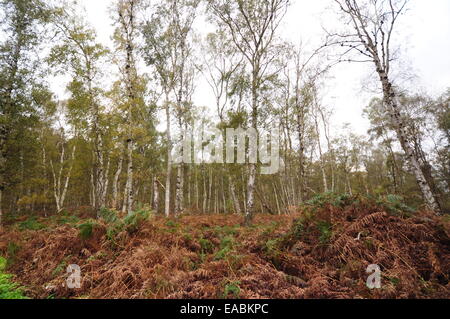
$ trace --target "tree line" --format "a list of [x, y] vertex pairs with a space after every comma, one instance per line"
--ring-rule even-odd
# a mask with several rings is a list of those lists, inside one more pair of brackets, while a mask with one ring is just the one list
[[[107, 207], [128, 214], [139, 208], [147, 208], [170, 217], [186, 213], [235, 213], [243, 215], [249, 225], [256, 211], [278, 214], [288, 213], [318, 193], [329, 192], [374, 196], [399, 195], [417, 207], [424, 205], [438, 214], [448, 211], [450, 204], [449, 111], [450, 89], [437, 98], [419, 94], [414, 88], [397, 85], [393, 69], [397, 68], [396, 27], [409, 1], [392, 0], [376, 1], [335, 0], [335, 11], [341, 22], [341, 29], [324, 31], [323, 44], [316, 48], [307, 48], [284, 39], [281, 27], [291, 4], [290, 0], [114, 0], [110, 12], [114, 30], [111, 48], [101, 44], [95, 31], [85, 19], [79, 4], [70, 1], [2, 0], [0, 4], [1, 25], [0, 50], [0, 224], [2, 213], [39, 212], [46, 215], [72, 208], [91, 207], [95, 213]], [[275, 124], [280, 130], [282, 166], [278, 175], [259, 175], [259, 163], [239, 164], [192, 164], [174, 163], [173, 152], [180, 131], [189, 130], [194, 121], [214, 126], [221, 130], [228, 128], [249, 128], [262, 131]], [[348, 126], [336, 131], [333, 127], [334, 114], [331, 107], [323, 102], [330, 70], [338, 63], [362, 63], [377, 75], [373, 82], [379, 92], [365, 109], [364, 115], [370, 120], [371, 128], [366, 136], [355, 135]], [[214, 105], [196, 105], [193, 99], [203, 80], [214, 97]], [[67, 99], [58, 100], [51, 84], [61, 78], [67, 79]], [[199, 28], [206, 23], [214, 29], [204, 35]]]

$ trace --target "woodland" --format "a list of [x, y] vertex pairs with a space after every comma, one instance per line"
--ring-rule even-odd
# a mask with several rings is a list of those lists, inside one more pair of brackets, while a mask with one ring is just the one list
[[[0, 298], [172, 298], [257, 298], [294, 299], [317, 298], [450, 298], [450, 87], [439, 94], [428, 94], [400, 80], [410, 71], [403, 67], [397, 31], [414, 0], [332, 0], [329, 9], [340, 25], [324, 29], [318, 47], [289, 41], [283, 35], [284, 18], [295, 0], [112, 0], [107, 9], [114, 29], [108, 47], [99, 40], [98, 31], [87, 21], [82, 4], [69, 0], [0, 0]], [[229, 128], [252, 129], [262, 134], [275, 126], [279, 129], [280, 169], [276, 174], [260, 174], [263, 163], [248, 161], [244, 164], [180, 163], [173, 158], [180, 131], [191, 131], [194, 121], [223, 132]], [[348, 105], [348, 116], [366, 118], [371, 125], [363, 136], [353, 131], [350, 124], [337, 127], [333, 106], [325, 102], [331, 71], [342, 64], [364, 64], [370, 79], [366, 81], [373, 96], [360, 115]], [[382, 272], [382, 288], [372, 290], [366, 284], [368, 265], [379, 265]], [[81, 285], [75, 289], [67, 288], [68, 265], [80, 265]], [[210, 105], [197, 105], [195, 96], [206, 89], [213, 98]], [[211, 140], [202, 140], [202, 156], [212, 156]], [[64, 95], [56, 93], [55, 82], [64, 84]]]

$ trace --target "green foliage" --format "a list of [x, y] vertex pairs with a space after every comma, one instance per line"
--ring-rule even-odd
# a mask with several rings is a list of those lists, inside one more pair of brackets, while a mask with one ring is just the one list
[[97, 224], [96, 222], [92, 221], [88, 221], [78, 226], [79, 232], [79, 237], [83, 240], [87, 240], [91, 238], [92, 237], [94, 228]]
[[306, 202], [306, 205], [315, 207], [316, 208], [324, 208], [329, 205], [342, 208], [351, 204], [357, 201], [355, 197], [348, 194], [338, 194], [331, 192], [320, 194], [315, 196], [310, 200]]
[[234, 244], [234, 238], [230, 236], [228, 236], [223, 238], [220, 245], [220, 249], [215, 255], [214, 259], [217, 260], [222, 260], [226, 258], [233, 250]]
[[101, 208], [99, 213], [99, 217], [107, 223], [109, 224], [117, 222], [119, 218], [117, 213], [116, 211], [105, 208]]
[[17, 253], [20, 251], [21, 247], [17, 244], [14, 242], [10, 242], [8, 243], [7, 252], [8, 258], [6, 267], [8, 267], [13, 264], [16, 260]]
[[291, 232], [291, 236], [295, 238], [293, 239], [299, 240], [302, 238], [305, 232], [305, 228], [304, 221], [303, 219], [299, 219], [294, 222]]
[[5, 258], [1, 257], [0, 258], [0, 300], [3, 299], [27, 299], [23, 294], [23, 292], [21, 288], [16, 284], [11, 281], [12, 277], [11, 275], [5, 274], [3, 272], [6, 268], [7, 264], [7, 260]]
[[389, 213], [396, 216], [401, 216], [408, 217], [412, 216], [415, 212], [415, 209], [405, 204], [404, 201], [403, 197], [396, 195], [388, 195], [386, 196], [381, 198], [377, 200], [377, 204], [381, 206]]
[[70, 225], [76, 224], [81, 221], [80, 220], [78, 217], [74, 216], [70, 216], [62, 215], [64, 216], [59, 216], [57, 219], [57, 223], [61, 225], [72, 224]]
[[103, 210], [104, 214], [102, 218], [108, 222], [107, 234], [107, 238], [112, 241], [114, 241], [116, 236], [120, 233], [125, 230], [129, 233], [134, 233], [138, 231], [146, 221], [148, 221], [152, 216], [152, 212], [145, 208], [137, 211], [130, 214], [123, 219], [119, 218], [116, 212]]
[[236, 236], [239, 232], [238, 230], [240, 226], [238, 225], [234, 225], [236, 226], [218, 226], [214, 228], [215, 233], [219, 235], [220, 236]]
[[239, 298], [241, 290], [239, 285], [242, 283], [240, 281], [236, 281], [234, 282], [229, 282], [229, 283], [225, 285], [223, 297], [224, 299], [233, 298]]
[[271, 239], [267, 241], [266, 241], [264, 245], [264, 250], [266, 255], [270, 258], [274, 260], [275, 260], [280, 256], [281, 252], [280, 248], [279, 250], [280, 243], [280, 239]]
[[124, 220], [123, 222], [127, 231], [131, 233], [138, 231], [144, 222], [148, 221], [152, 215], [151, 211], [146, 209], [142, 209], [128, 215]]
[[62, 273], [66, 268], [68, 266], [67, 261], [68, 258], [67, 257], [53, 270], [52, 275], [55, 276], [56, 276]]
[[323, 221], [319, 221], [317, 224], [317, 228], [318, 228], [321, 234], [319, 238], [319, 240], [321, 243], [322, 244], [328, 244], [332, 236], [332, 224], [328, 222]]
[[0, 258], [0, 272], [2, 272], [6, 270], [7, 264], [7, 260], [5, 258], [1, 257]]
[[209, 240], [202, 238], [199, 241], [199, 243], [201, 247], [201, 253], [204, 254], [208, 254], [213, 253], [214, 249], [214, 247], [213, 243]]
[[31, 218], [30, 216], [27, 220], [20, 223], [19, 224], [19, 228], [21, 231], [28, 230], [35, 230], [33, 231], [41, 230], [46, 228], [46, 226], [42, 224], [38, 221], [37, 217], [33, 216]]

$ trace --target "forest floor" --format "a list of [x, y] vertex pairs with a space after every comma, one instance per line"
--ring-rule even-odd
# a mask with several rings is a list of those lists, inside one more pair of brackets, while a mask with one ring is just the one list
[[[331, 198], [319, 198], [288, 216], [257, 215], [253, 227], [241, 227], [242, 217], [234, 215], [187, 216], [171, 220], [152, 216], [142, 211], [122, 220], [113, 212], [103, 211], [101, 222], [67, 214], [50, 218], [24, 217], [11, 221], [0, 235], [0, 254], [7, 262], [4, 270], [13, 275], [14, 281], [21, 285], [23, 294], [31, 298], [298, 298], [450, 298], [450, 220], [447, 216], [439, 218], [427, 212], [411, 213], [400, 205], [386, 205], [357, 197], [342, 196]], [[80, 289], [67, 289], [67, 266], [73, 264], [80, 265], [82, 284]], [[380, 289], [369, 289], [366, 284], [368, 276], [367, 267], [373, 264], [379, 265], [382, 272]]]

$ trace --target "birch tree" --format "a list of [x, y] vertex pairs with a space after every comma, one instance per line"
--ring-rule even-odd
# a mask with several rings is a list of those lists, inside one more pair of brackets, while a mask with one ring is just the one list
[[[154, 67], [165, 100], [163, 101], [166, 119], [167, 164], [165, 190], [165, 216], [170, 217], [171, 181], [173, 161], [172, 156], [173, 147], [172, 124], [172, 114], [176, 117], [179, 130], [185, 129], [186, 117], [193, 93], [193, 81], [194, 71], [191, 59], [193, 50], [191, 42], [192, 28], [197, 12], [199, 1], [162, 0], [154, 6], [151, 18], [144, 24], [143, 33], [145, 40], [144, 56], [148, 65]], [[183, 206], [183, 165], [179, 165], [177, 171], [177, 177], [175, 203], [176, 214], [181, 213]]]
[[133, 152], [136, 142], [134, 134], [134, 126], [136, 123], [133, 115], [143, 102], [142, 82], [137, 71], [137, 57], [138, 45], [137, 40], [139, 35], [138, 30], [139, 24], [137, 15], [141, 4], [141, 0], [117, 0], [115, 10], [115, 19], [118, 24], [114, 37], [117, 47], [117, 52], [119, 59], [119, 67], [121, 72], [126, 100], [124, 106], [125, 115], [127, 174], [122, 212], [132, 213], [134, 206], [134, 185], [133, 176], [134, 172], [133, 159]]
[[[251, 76], [251, 112], [250, 120], [252, 129], [258, 130], [258, 116], [261, 102], [260, 95], [260, 91], [262, 86], [267, 79], [268, 74], [273, 61], [279, 52], [275, 48], [276, 33], [285, 14], [289, 5], [289, 0], [270, 0], [266, 1], [252, 0], [240, 0], [236, 1], [228, 0], [208, 0], [209, 8], [219, 23], [225, 27], [231, 35], [235, 46], [246, 60]], [[247, 226], [252, 222], [254, 211], [254, 196], [257, 171], [257, 164], [249, 164], [249, 175], [247, 185], [247, 201], [245, 213], [245, 222]]]
[[57, 45], [53, 46], [48, 60], [55, 69], [57, 74], [67, 74], [68, 70], [72, 77], [71, 81], [67, 87], [72, 96], [71, 102], [68, 106], [71, 113], [77, 122], [72, 124], [85, 127], [90, 135], [93, 155], [92, 172], [91, 180], [92, 206], [97, 210], [105, 205], [104, 196], [106, 183], [105, 174], [105, 153], [103, 137], [104, 133], [101, 124], [103, 109], [101, 103], [102, 93], [101, 82], [103, 75], [102, 70], [105, 64], [105, 60], [108, 50], [96, 41], [96, 32], [88, 26], [74, 6], [69, 7], [58, 10], [54, 20], [54, 24], [61, 40]]
[[392, 75], [392, 63], [395, 58], [395, 52], [392, 43], [394, 39], [396, 27], [399, 18], [405, 11], [409, 0], [367, 0], [363, 1], [349, 0], [335, 0], [342, 14], [343, 20], [349, 27], [346, 31], [329, 34], [328, 45], [336, 44], [341, 46], [345, 49], [345, 53], [355, 52], [360, 58], [351, 58], [347, 61], [369, 62], [373, 63], [381, 85], [383, 94], [383, 102], [388, 109], [390, 120], [396, 131], [397, 137], [407, 157], [428, 208], [437, 214], [441, 214], [441, 208], [421, 167], [420, 160], [414, 150], [412, 143], [412, 138], [408, 132], [399, 107], [398, 94], [398, 89], [395, 85]]
[[58, 214], [64, 209], [64, 205], [71, 177], [75, 159], [76, 148], [76, 144], [73, 144], [69, 149], [69, 154], [66, 154], [68, 146], [66, 143], [66, 138], [63, 130], [61, 127], [60, 132], [59, 141], [57, 142], [56, 147], [59, 153], [59, 157], [58, 162], [54, 163], [54, 160], [51, 158], [49, 159], [53, 181], [53, 190], [57, 211]]

